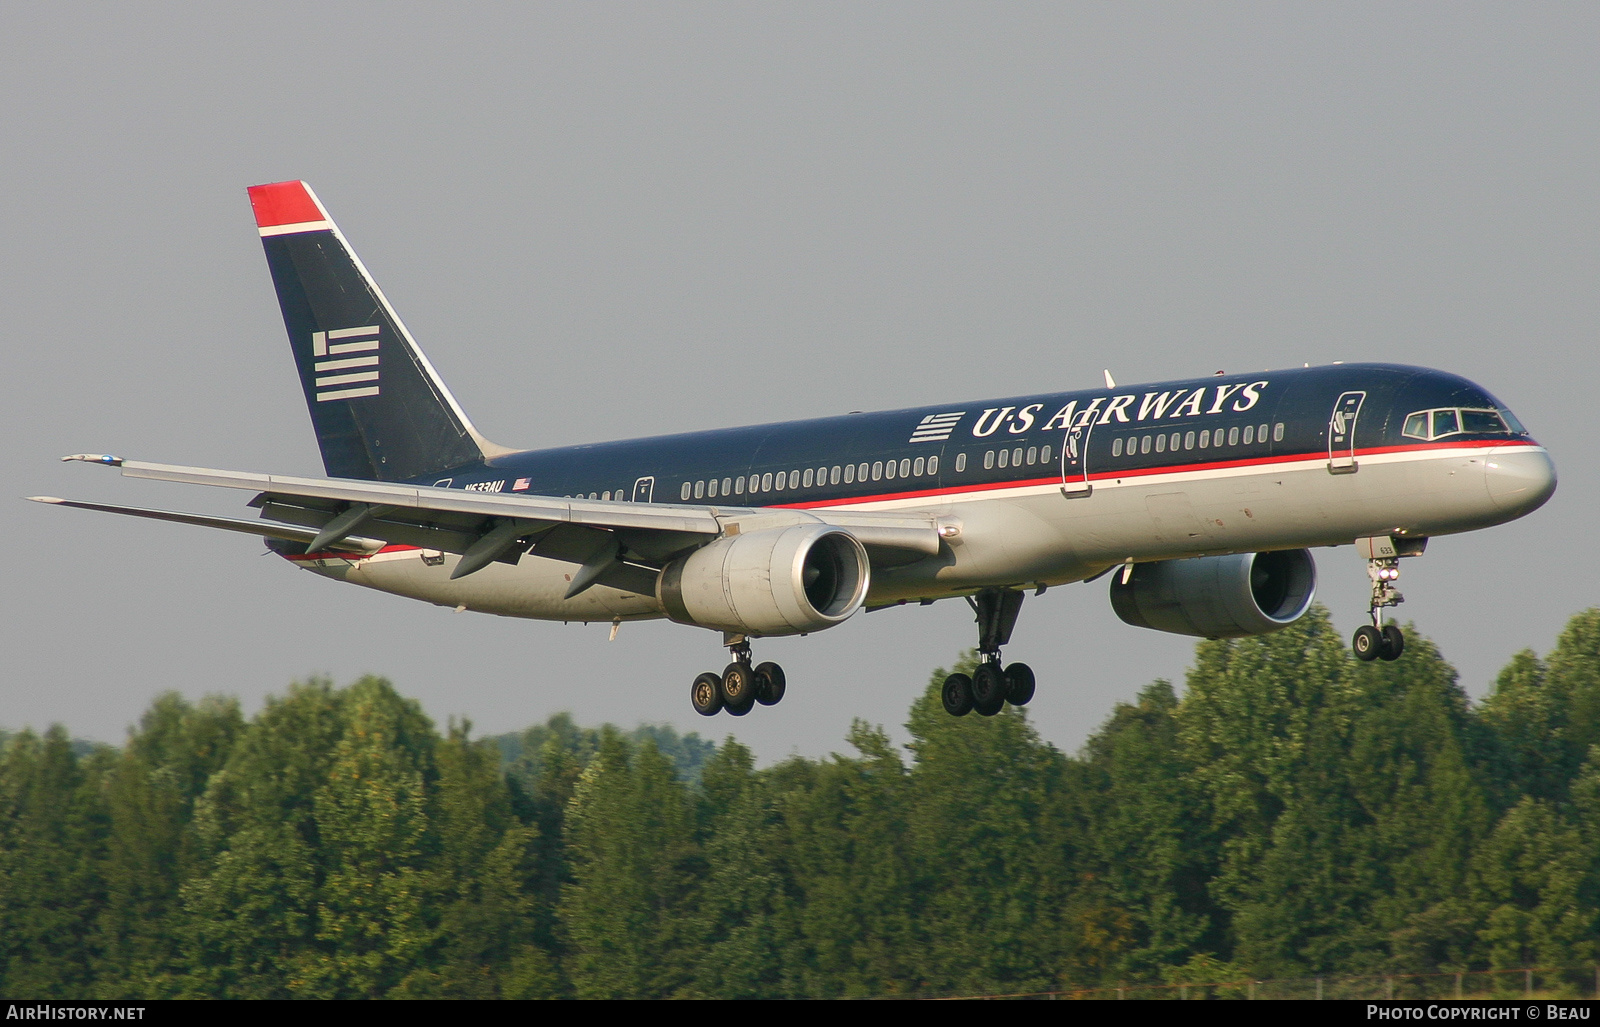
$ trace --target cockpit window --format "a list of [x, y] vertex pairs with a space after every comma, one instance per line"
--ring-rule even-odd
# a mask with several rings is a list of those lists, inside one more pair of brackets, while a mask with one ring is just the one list
[[1527, 433], [1508, 411], [1489, 409], [1468, 409], [1446, 408], [1411, 413], [1405, 420], [1402, 432], [1404, 436], [1426, 440], [1432, 440], [1459, 433], [1490, 434]]

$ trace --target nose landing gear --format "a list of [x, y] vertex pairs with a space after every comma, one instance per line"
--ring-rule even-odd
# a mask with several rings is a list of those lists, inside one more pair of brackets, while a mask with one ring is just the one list
[[704, 716], [712, 716], [724, 710], [733, 716], [743, 717], [758, 703], [768, 706], [777, 704], [786, 693], [786, 677], [781, 667], [773, 662], [765, 662], [752, 667], [749, 639], [742, 635], [730, 635], [725, 642], [733, 658], [721, 675], [712, 672], [703, 673], [696, 677], [691, 687], [691, 703], [696, 712]]
[[1355, 656], [1362, 661], [1382, 660], [1391, 661], [1398, 659], [1403, 652], [1405, 643], [1403, 632], [1396, 624], [1380, 624], [1380, 610], [1404, 603], [1404, 597], [1395, 586], [1400, 574], [1399, 559], [1405, 556], [1420, 556], [1426, 546], [1427, 538], [1403, 539], [1382, 536], [1355, 540], [1358, 550], [1366, 556], [1371, 589], [1369, 612], [1371, 623], [1357, 629], [1352, 639], [1352, 649]]
[[1009, 642], [1024, 596], [1022, 592], [1010, 589], [985, 589], [967, 600], [976, 614], [979, 627], [979, 663], [971, 676], [958, 672], [947, 677], [941, 689], [941, 699], [947, 713], [959, 717], [975, 710], [982, 716], [993, 716], [999, 713], [1007, 702], [1017, 706], [1025, 705], [1033, 696], [1035, 689], [1035, 674], [1026, 664], [1014, 663], [1002, 668], [1001, 647]]

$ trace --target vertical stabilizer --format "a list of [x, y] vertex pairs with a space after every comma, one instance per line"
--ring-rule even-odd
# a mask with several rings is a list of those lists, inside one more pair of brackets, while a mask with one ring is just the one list
[[253, 186], [248, 190], [328, 476], [383, 481], [404, 481], [471, 464], [506, 450], [486, 442], [476, 431], [316, 197], [303, 181]]

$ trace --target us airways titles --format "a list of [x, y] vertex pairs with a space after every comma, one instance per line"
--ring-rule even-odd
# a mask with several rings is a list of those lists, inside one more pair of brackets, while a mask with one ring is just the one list
[[[1078, 399], [1071, 400], [1040, 426], [1038, 430], [1075, 429], [1113, 422], [1132, 423], [1155, 419], [1185, 417], [1248, 411], [1256, 405], [1269, 382], [1263, 380], [1235, 384], [1139, 394], [1118, 394], [1096, 397], [1080, 410]], [[1019, 409], [1010, 406], [984, 409], [973, 426], [972, 435], [980, 438], [992, 436], [1004, 425], [1009, 434], [1023, 434], [1033, 429], [1044, 408], [1044, 403], [1033, 403]]]

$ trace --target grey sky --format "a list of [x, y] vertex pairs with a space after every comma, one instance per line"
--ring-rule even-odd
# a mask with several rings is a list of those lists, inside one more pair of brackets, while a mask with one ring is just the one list
[[[1518, 648], [1547, 649], [1569, 614], [1597, 602], [1595, 431], [1600, 7], [1590, 4], [394, 5], [9, 5], [0, 17], [0, 309], [6, 313], [5, 477], [14, 491], [226, 513], [243, 513], [236, 493], [129, 481], [55, 458], [86, 450], [177, 463], [316, 475], [321, 468], [243, 187], [298, 176], [311, 182], [481, 430], [507, 446], [542, 446], [1035, 391], [1157, 379], [1338, 360], [1387, 359], [1459, 371], [1497, 393], [1554, 453], [1562, 484], [1548, 507], [1510, 526], [1435, 541], [1425, 559], [1407, 562], [1401, 616], [1438, 641], [1476, 695]], [[930, 670], [975, 641], [969, 610], [958, 602], [860, 616], [824, 634], [757, 646], [789, 670], [789, 698], [742, 720], [695, 718], [686, 697], [693, 674], [725, 663], [717, 635], [667, 624], [574, 627], [449, 612], [301, 574], [248, 538], [10, 501], [0, 503], [7, 555], [0, 726], [67, 724], [76, 734], [116, 741], [159, 690], [236, 692], [250, 709], [298, 676], [384, 673], [440, 720], [464, 714], [483, 732], [510, 731], [569, 708], [583, 722], [665, 721], [715, 737], [732, 730], [765, 760], [837, 750], [853, 716], [898, 728]], [[1099, 581], [1028, 599], [1008, 657], [1030, 661], [1041, 678], [1034, 719], [1047, 738], [1070, 750], [1152, 677], [1182, 678], [1192, 642], [1121, 625]], [[1317, 551], [1322, 597], [1347, 633], [1364, 612], [1365, 569], [1346, 548]]]

